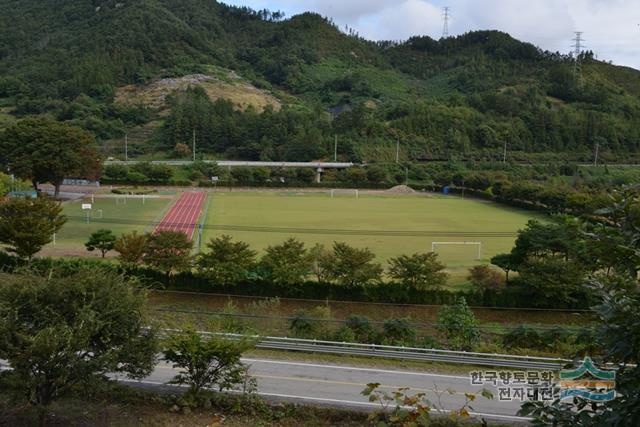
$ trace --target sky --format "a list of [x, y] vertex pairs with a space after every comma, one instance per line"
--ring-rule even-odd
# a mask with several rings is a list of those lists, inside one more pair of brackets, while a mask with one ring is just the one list
[[313, 11], [332, 18], [342, 29], [347, 25], [356, 30], [360, 35], [372, 40], [404, 40], [413, 35], [427, 35], [437, 39], [441, 37], [443, 29], [443, 7], [449, 7], [451, 15], [449, 35], [456, 35], [475, 30], [495, 29], [507, 32], [518, 39], [532, 43], [546, 50], [568, 53], [572, 50], [574, 31], [582, 31], [586, 49], [593, 51], [599, 59], [640, 69], [640, 0], [220, 0], [226, 3], [256, 9], [282, 10], [289, 17], [307, 11]]

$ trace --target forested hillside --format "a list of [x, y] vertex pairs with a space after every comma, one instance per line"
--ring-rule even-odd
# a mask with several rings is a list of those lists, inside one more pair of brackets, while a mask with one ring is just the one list
[[[132, 154], [179, 156], [195, 131], [201, 153], [221, 157], [273, 160], [312, 160], [332, 157], [334, 136], [339, 138], [339, 157], [354, 161], [387, 161], [395, 158], [396, 140], [400, 140], [403, 161], [442, 158], [501, 158], [506, 144], [510, 158], [525, 159], [556, 154], [576, 160], [590, 159], [597, 144], [605, 160], [625, 162], [640, 158], [640, 72], [596, 61], [591, 52], [583, 53], [577, 73], [571, 57], [544, 51], [497, 31], [474, 32], [440, 41], [418, 36], [402, 43], [373, 42], [342, 32], [327, 19], [311, 13], [288, 18], [276, 13], [231, 7], [211, 0], [0, 0], [0, 127], [30, 115], [48, 115], [60, 121], [68, 121], [92, 131], [103, 144], [123, 138], [125, 133], [142, 135]], [[259, 94], [270, 101], [251, 107], [251, 96], [241, 96], [250, 106], [234, 103], [233, 97], [215, 96], [197, 84], [167, 96], [159, 106], [141, 99], [123, 103], [115, 95], [131, 84], [142, 89], [164, 77], [207, 76], [231, 88]]]

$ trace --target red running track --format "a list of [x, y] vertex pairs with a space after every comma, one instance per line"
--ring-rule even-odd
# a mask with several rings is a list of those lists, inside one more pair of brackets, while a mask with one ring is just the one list
[[195, 228], [203, 206], [206, 199], [206, 192], [185, 192], [179, 198], [155, 229], [155, 232], [170, 231], [183, 232], [190, 239], [192, 239]]

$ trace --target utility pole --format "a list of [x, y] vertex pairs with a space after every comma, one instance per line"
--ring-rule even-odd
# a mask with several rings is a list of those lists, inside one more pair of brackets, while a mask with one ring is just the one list
[[128, 135], [126, 132], [125, 137], [125, 161], [128, 161]]
[[193, 130], [193, 161], [195, 164], [196, 160], [196, 132], [194, 128]]
[[337, 134], [335, 134], [334, 145], [334, 162], [337, 162], [337, 152], [338, 142], [338, 138]]
[[397, 138], [396, 153], [396, 164], [399, 164], [400, 145], [400, 143], [399, 138], [398, 140]]
[[576, 78], [580, 77], [581, 72], [580, 61], [580, 56], [582, 53], [584, 47], [583, 43], [585, 40], [581, 37], [584, 33], [580, 31], [576, 31], [574, 40], [573, 38], [574, 43], [572, 46], [574, 49], [573, 53], [574, 57], [574, 75]]
[[443, 27], [442, 38], [444, 39], [449, 37], [449, 21], [451, 17], [450, 12], [450, 8], [448, 7], [444, 7], [443, 10]]
[[507, 142], [506, 139], [504, 143], [503, 160], [503, 164], [506, 164], [507, 148]]
[[599, 152], [599, 142], [600, 141], [596, 142], [595, 152], [594, 165], [595, 166], [597, 166], [598, 162]]

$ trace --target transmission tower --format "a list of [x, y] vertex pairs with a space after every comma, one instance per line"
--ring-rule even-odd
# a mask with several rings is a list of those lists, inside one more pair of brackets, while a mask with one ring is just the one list
[[450, 8], [448, 7], [444, 7], [443, 10], [443, 22], [444, 20], [443, 27], [442, 38], [448, 38], [449, 36], [449, 21], [451, 17], [450, 12]]
[[573, 39], [574, 43], [572, 46], [574, 49], [573, 53], [574, 57], [574, 73], [577, 78], [580, 74], [581, 70], [580, 63], [580, 57], [582, 53], [584, 47], [583, 42], [586, 41], [582, 38], [583, 32], [579, 31], [575, 31], [575, 38]]

